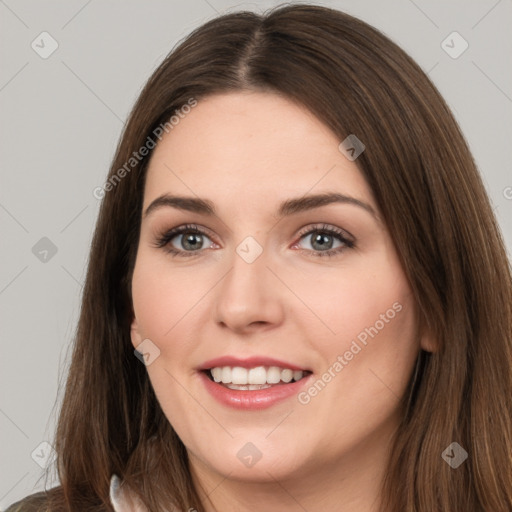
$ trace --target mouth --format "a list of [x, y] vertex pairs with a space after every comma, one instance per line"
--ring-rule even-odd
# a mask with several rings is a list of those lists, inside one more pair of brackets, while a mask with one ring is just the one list
[[311, 374], [309, 370], [298, 370], [284, 367], [272, 366], [258, 366], [250, 368], [246, 368], [238, 366], [217, 366], [202, 371], [210, 381], [214, 382], [228, 389], [243, 391], [255, 391], [270, 388], [274, 386], [280, 386], [298, 382]]
[[258, 410], [267, 408], [281, 401], [294, 397], [301, 391], [312, 376], [312, 371], [283, 361], [265, 357], [252, 357], [248, 359], [242, 359], [228, 356], [215, 359], [205, 363], [197, 369], [205, 388], [209, 395], [222, 405], [237, 409], [250, 410]]

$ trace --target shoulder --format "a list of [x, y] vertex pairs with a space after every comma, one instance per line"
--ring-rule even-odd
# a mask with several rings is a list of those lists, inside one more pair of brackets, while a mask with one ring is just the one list
[[[62, 487], [58, 486], [47, 490], [38, 492], [27, 496], [21, 500], [9, 506], [4, 512], [52, 512], [50, 502], [62, 502], [60, 498], [62, 493]], [[110, 484], [110, 495], [111, 501], [114, 506], [115, 510], [125, 510], [125, 508], [116, 508], [116, 504], [120, 503], [124, 507], [126, 498], [126, 490], [122, 488], [120, 479], [115, 475], [113, 475]], [[53, 500], [52, 497], [58, 498]]]
[[11, 505], [7, 508], [6, 512], [46, 512], [47, 510], [48, 497], [46, 491], [43, 491], [30, 495], [19, 501]]

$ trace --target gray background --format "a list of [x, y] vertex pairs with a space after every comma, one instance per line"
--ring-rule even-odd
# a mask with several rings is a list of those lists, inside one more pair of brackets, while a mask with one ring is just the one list
[[[0, 295], [2, 351], [0, 377], [0, 464], [0, 511], [22, 497], [43, 488], [42, 467], [51, 463], [51, 449], [41, 442], [51, 441], [70, 354], [69, 348], [76, 322], [91, 237], [99, 205], [91, 191], [104, 182], [124, 121], [144, 82], [173, 46], [194, 28], [220, 13], [245, 9], [263, 11], [279, 2], [237, 3], [229, 0], [145, 1], [96, 0], [48, 1], [0, 0], [0, 47], [1, 174], [0, 205], [1, 243]], [[510, 252], [512, 245], [512, 188], [511, 157], [512, 82], [510, 59], [512, 52], [512, 0], [461, 0], [457, 1], [411, 0], [370, 1], [342, 0], [316, 3], [346, 11], [374, 25], [396, 42], [420, 64], [444, 95], [467, 138], [485, 182]], [[467, 50], [455, 59], [448, 55], [440, 44], [455, 30], [470, 44]], [[33, 41], [47, 51], [51, 43], [38, 36], [47, 30], [60, 46], [45, 60], [30, 47]], [[57, 249], [56, 254], [40, 252], [49, 246], [46, 236]], [[461, 48], [460, 41], [447, 39], [455, 52]]]

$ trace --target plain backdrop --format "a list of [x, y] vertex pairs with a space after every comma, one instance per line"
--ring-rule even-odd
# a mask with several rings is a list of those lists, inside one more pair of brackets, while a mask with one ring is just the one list
[[[201, 24], [222, 13], [239, 10], [264, 11], [280, 2], [239, 3], [227, 0], [107, 0], [38, 1], [0, 0], [0, 159], [1, 184], [0, 195], [1, 253], [0, 282], [1, 334], [0, 405], [0, 511], [22, 497], [44, 488], [43, 467], [52, 461], [50, 446], [70, 355], [69, 349], [76, 324], [91, 238], [100, 202], [93, 196], [93, 190], [104, 182], [123, 124], [145, 81], [176, 43]], [[377, 27], [409, 53], [428, 74], [448, 102], [467, 139], [483, 177], [510, 253], [512, 245], [512, 174], [511, 170], [512, 114], [512, 75], [509, 68], [512, 51], [512, 0], [340, 0], [315, 3], [343, 10]]]

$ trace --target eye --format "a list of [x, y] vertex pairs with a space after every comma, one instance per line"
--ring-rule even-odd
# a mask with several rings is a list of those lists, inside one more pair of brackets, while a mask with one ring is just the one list
[[[354, 248], [355, 244], [353, 237], [345, 231], [335, 227], [324, 224], [318, 225], [310, 226], [300, 232], [300, 241], [294, 244], [293, 249], [297, 246], [301, 249], [314, 256], [325, 256], [329, 257], [334, 256], [347, 249]], [[206, 248], [212, 248], [216, 245], [208, 235], [207, 231], [195, 225], [190, 224], [171, 229], [158, 236], [155, 245], [156, 247], [161, 248], [173, 256], [182, 257], [189, 257], [197, 255], [200, 251]], [[299, 247], [304, 242], [311, 247]], [[206, 244], [205, 240], [210, 242]]]
[[[184, 225], [172, 229], [159, 236], [156, 241], [155, 247], [162, 248], [167, 252], [174, 256], [181, 256], [186, 257], [193, 256], [205, 248], [214, 245], [212, 241], [207, 235], [206, 231], [195, 225]], [[205, 243], [205, 239], [209, 241], [209, 244]]]
[[[353, 237], [346, 232], [336, 227], [324, 224], [322, 225], [310, 226], [304, 231], [300, 232], [300, 240], [304, 240], [310, 247], [302, 248], [310, 253], [314, 256], [327, 257], [335, 256], [345, 250], [350, 249], [355, 247], [355, 243]], [[300, 241], [293, 245], [294, 247], [301, 243]]]

